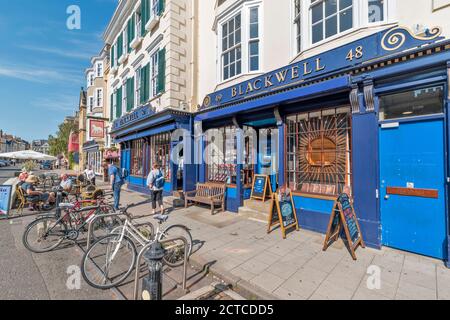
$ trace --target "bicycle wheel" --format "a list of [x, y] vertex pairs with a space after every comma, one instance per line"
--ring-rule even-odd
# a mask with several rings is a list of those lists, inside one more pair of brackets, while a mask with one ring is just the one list
[[133, 270], [136, 262], [137, 253], [135, 245], [129, 237], [116, 234], [110, 234], [100, 239], [92, 245], [88, 251], [84, 254], [81, 265], [81, 270], [84, 280], [90, 285], [95, 288], [102, 289], [109, 289], [122, 283], [130, 274]]
[[[184, 242], [180, 240], [176, 240], [162, 245], [167, 250], [166, 254], [163, 259], [165, 263], [171, 267], [176, 267], [180, 266], [184, 263], [185, 249]], [[179, 225], [174, 225], [169, 227], [164, 231], [160, 237], [160, 241], [173, 238], [179, 237], [183, 237], [187, 240], [188, 246], [188, 258], [192, 251], [192, 237], [189, 231], [185, 226]]]
[[118, 227], [122, 226], [123, 224], [122, 220], [117, 216], [111, 216], [107, 217], [101, 217], [96, 219], [91, 227], [92, 232], [92, 236], [94, 241], [103, 237], [106, 235], [111, 233], [111, 231]]
[[22, 238], [23, 243], [26, 248], [31, 251], [37, 253], [42, 253], [50, 251], [57, 247], [64, 239], [67, 233], [67, 229], [66, 225], [59, 220], [53, 216], [48, 216], [36, 220], [29, 224], [26, 228]]

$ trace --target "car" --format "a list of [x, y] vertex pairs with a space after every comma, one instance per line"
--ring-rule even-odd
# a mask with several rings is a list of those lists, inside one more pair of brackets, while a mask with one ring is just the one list
[[1, 160], [0, 160], [0, 167], [5, 167], [9, 165], [5, 162], [7, 161]]
[[43, 170], [51, 170], [53, 169], [53, 165], [52, 161], [43, 161], [40, 165], [40, 169]]

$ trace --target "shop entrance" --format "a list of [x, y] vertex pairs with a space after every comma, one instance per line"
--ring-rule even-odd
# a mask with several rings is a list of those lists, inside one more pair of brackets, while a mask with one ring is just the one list
[[274, 192], [277, 190], [278, 184], [278, 128], [274, 127], [269, 127], [271, 128], [257, 129], [258, 139], [258, 154], [256, 168], [256, 174], [266, 175], [270, 177], [271, 187]]
[[[383, 245], [442, 259], [446, 257], [446, 216], [444, 120], [439, 114], [443, 111], [442, 87], [433, 87], [384, 97], [380, 98], [380, 120], [385, 120], [409, 117], [395, 122], [383, 122], [380, 129], [380, 203]], [[410, 116], [423, 115], [424, 113], [435, 114], [431, 119], [420, 121], [420, 118], [410, 118]]]

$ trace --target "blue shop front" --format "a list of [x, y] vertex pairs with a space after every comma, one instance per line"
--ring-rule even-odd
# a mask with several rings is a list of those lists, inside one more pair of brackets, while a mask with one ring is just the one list
[[114, 122], [111, 134], [115, 142], [121, 145], [121, 154], [120, 167], [128, 170], [127, 186], [131, 190], [143, 193], [150, 193], [149, 189], [146, 185], [146, 179], [154, 163], [159, 163], [165, 176], [164, 194], [179, 196], [183, 191], [195, 189], [195, 167], [189, 159], [191, 153], [184, 151], [184, 145], [193, 145], [187, 142], [191, 139], [192, 125], [192, 114], [169, 108], [157, 113], [150, 105], [145, 105], [118, 119]]
[[443, 39], [439, 28], [435, 28], [420, 37], [404, 27], [387, 29], [332, 50], [254, 78], [208, 95], [194, 119], [196, 146], [203, 151], [203, 160], [198, 167], [199, 182], [222, 181], [228, 183], [226, 204], [229, 211], [238, 212], [250, 195], [254, 175], [262, 174], [268, 176], [273, 190], [285, 185], [293, 192], [300, 228], [325, 233], [334, 202], [345, 186], [350, 186], [365, 243], [374, 248], [391, 247], [448, 261], [448, 211], [449, 159], [447, 155], [449, 136], [448, 88], [450, 69], [450, 41]]

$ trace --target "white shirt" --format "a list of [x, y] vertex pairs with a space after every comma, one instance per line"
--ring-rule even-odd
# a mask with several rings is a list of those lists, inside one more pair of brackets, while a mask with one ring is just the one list
[[93, 170], [91, 169], [87, 169], [84, 171], [87, 177], [87, 179], [92, 180], [94, 177], [95, 179], [95, 174]]

